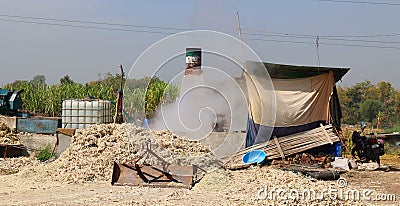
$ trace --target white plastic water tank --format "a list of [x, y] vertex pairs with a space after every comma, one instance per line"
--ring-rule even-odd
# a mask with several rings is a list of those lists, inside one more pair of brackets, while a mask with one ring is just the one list
[[92, 124], [103, 123], [111, 123], [113, 122], [111, 101], [103, 100], [90, 100], [72, 99], [70, 100], [64, 100], [62, 106], [62, 123], [65, 128], [73, 128], [80, 129], [85, 128]]

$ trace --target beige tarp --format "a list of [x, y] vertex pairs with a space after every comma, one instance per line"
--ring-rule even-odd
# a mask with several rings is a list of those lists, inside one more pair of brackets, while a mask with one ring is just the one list
[[[249, 97], [249, 114], [255, 123], [266, 126], [285, 127], [302, 125], [321, 120], [329, 121], [329, 102], [335, 82], [332, 71], [324, 74], [306, 78], [292, 79], [270, 79], [245, 73], [246, 81]], [[275, 122], [273, 121], [276, 116]]]

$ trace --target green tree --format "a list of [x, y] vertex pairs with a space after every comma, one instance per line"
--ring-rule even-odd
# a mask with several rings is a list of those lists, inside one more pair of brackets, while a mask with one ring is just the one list
[[346, 124], [355, 124], [357, 121], [356, 117], [354, 115], [350, 115], [354, 113], [354, 107], [351, 107], [351, 101], [352, 101], [347, 94], [349, 88], [346, 87], [344, 88], [337, 86], [338, 97], [340, 101], [342, 111], [342, 115], [343, 117], [342, 122]]
[[394, 89], [391, 85], [391, 83], [382, 81], [382, 82], [377, 83], [377, 88], [378, 92], [377, 94], [380, 101], [385, 105], [386, 105], [391, 98], [392, 94], [393, 96]]
[[60, 79], [60, 83], [63, 84], [73, 84], [74, 82], [70, 77], [69, 75], [66, 75], [61, 78]]
[[371, 122], [376, 118], [378, 114], [382, 109], [382, 104], [379, 100], [367, 99], [361, 105], [361, 113], [364, 118], [368, 120], [367, 121]]
[[394, 102], [394, 110], [395, 116], [394, 116], [396, 124], [400, 124], [400, 90], [399, 90], [394, 93], [395, 104]]
[[382, 124], [386, 126], [393, 126], [393, 122], [397, 122], [396, 115], [397, 117], [396, 111], [397, 113], [396, 102], [396, 90], [391, 85], [391, 83], [382, 81], [384, 82], [379, 82], [377, 85], [377, 95], [380, 101], [382, 102], [383, 106], [383, 110], [384, 116], [382, 119]]
[[46, 79], [44, 75], [36, 75], [36, 77], [35, 75], [31, 81], [31, 83], [35, 84], [36, 85], [45, 85], [46, 83]]
[[364, 97], [369, 96], [374, 96], [372, 90], [373, 92], [373, 86], [370, 81], [366, 80], [366, 81], [358, 83], [351, 87], [342, 88], [338, 87], [338, 93], [342, 108], [343, 114], [343, 123], [350, 124], [355, 124], [361, 120], [362, 118], [360, 107], [361, 103], [367, 98]]

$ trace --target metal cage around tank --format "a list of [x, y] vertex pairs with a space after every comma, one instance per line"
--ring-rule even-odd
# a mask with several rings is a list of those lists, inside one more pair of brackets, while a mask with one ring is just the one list
[[105, 100], [92, 100], [74, 99], [69, 100], [64, 100], [62, 106], [62, 121], [63, 127], [68, 128], [82, 129], [94, 124], [109, 123], [113, 123], [112, 108], [111, 101]]

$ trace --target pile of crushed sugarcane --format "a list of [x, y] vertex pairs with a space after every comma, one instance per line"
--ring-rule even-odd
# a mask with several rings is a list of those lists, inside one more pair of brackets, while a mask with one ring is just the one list
[[[302, 175], [286, 171], [271, 167], [263, 167], [253, 166], [247, 169], [231, 171], [231, 170], [218, 169], [206, 175], [199, 183], [194, 186], [193, 190], [198, 190], [207, 191], [211, 194], [226, 194], [224, 199], [219, 203], [222, 205], [367, 205], [360, 200], [352, 198], [350, 194], [344, 194], [346, 190], [353, 190], [357, 188], [349, 187], [343, 188], [343, 196], [338, 195], [341, 188], [336, 181], [321, 181], [305, 177]], [[336, 192], [328, 193], [329, 188], [338, 190]]]
[[11, 130], [6, 123], [2, 122], [0, 122], [0, 144], [8, 144], [21, 145], [22, 143], [19, 139], [14, 132], [11, 131]]
[[[210, 170], [219, 167], [221, 164], [209, 148], [204, 146], [198, 142], [189, 140], [188, 138], [176, 135], [168, 131], [154, 131], [142, 128], [129, 124], [101, 124], [99, 125], [93, 125], [86, 129], [79, 129], [73, 137], [70, 147], [64, 152], [56, 162], [60, 166], [53, 175], [53, 179], [66, 182], [107, 181], [111, 179], [113, 165], [114, 161], [121, 163], [145, 163], [153, 165], [162, 165], [164, 160], [172, 165], [195, 165], [204, 170]], [[161, 159], [150, 154], [144, 154], [148, 148], [163, 159]]]
[[40, 161], [33, 157], [20, 157], [16, 158], [0, 158], [0, 175], [6, 175], [16, 173], [21, 169], [28, 166], [37, 166], [43, 163], [40, 162]]

